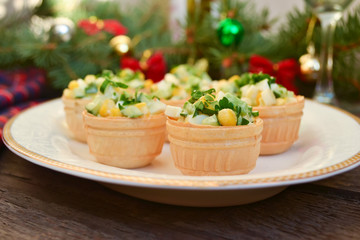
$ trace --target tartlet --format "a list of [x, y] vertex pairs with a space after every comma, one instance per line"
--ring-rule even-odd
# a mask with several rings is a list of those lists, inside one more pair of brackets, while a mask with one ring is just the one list
[[[197, 89], [203, 90], [207, 90], [210, 88], [211, 80], [210, 76], [208, 75], [206, 71], [208, 67], [208, 62], [203, 59], [197, 61], [194, 65], [186, 64], [182, 64], [175, 67], [168, 73], [164, 77], [164, 79], [159, 82], [152, 85], [151, 90], [152, 95], [158, 98], [167, 105], [173, 106], [182, 107], [186, 101], [190, 98], [193, 91]], [[165, 141], [168, 142], [168, 135], [166, 131], [165, 136]]]
[[96, 157], [96, 161], [103, 164], [123, 168], [137, 168], [145, 166], [151, 163], [153, 159], [161, 153], [164, 141], [165, 134], [165, 128], [166, 118], [164, 114], [160, 114], [136, 119], [132, 119], [125, 117], [109, 117], [105, 118], [95, 116], [85, 111], [83, 114], [87, 136], [87, 142], [91, 153]]
[[164, 143], [166, 123], [166, 117], [163, 113], [166, 105], [157, 99], [153, 99], [144, 93], [133, 92], [128, 92], [118, 87], [118, 82], [109, 82], [105, 89], [100, 87], [103, 91], [98, 94], [91, 103], [86, 106], [86, 111], [82, 112], [87, 136], [87, 142], [89, 147], [90, 153], [94, 155], [97, 162], [116, 167], [125, 168], [137, 168], [145, 166], [151, 163], [154, 158], [160, 154]]
[[65, 117], [66, 123], [75, 140], [86, 143], [86, 132], [84, 127], [82, 113], [84, 110], [86, 105], [91, 102], [91, 99], [87, 98], [83, 99], [77, 99], [67, 98], [63, 96], [61, 97], [64, 107]]
[[296, 96], [296, 102], [288, 103], [283, 105], [277, 106], [264, 106], [254, 107], [254, 110], [258, 110], [260, 115], [264, 122], [264, 127], [262, 135], [261, 150], [260, 155], [269, 155], [281, 153], [287, 151], [293, 144], [298, 138], [299, 134], [299, 130], [303, 113], [304, 103], [304, 96]]
[[86, 106], [92, 99], [98, 91], [98, 87], [95, 75], [88, 75], [83, 79], [79, 79], [70, 81], [67, 88], [64, 90], [61, 98], [64, 106], [65, 117], [66, 123], [74, 139], [81, 142], [86, 142], [86, 134], [83, 123], [82, 113]]
[[210, 176], [245, 174], [249, 172], [256, 166], [256, 162], [260, 152], [260, 145], [263, 122], [251, 108], [244, 102], [229, 93], [225, 94], [221, 92], [215, 96], [210, 92], [193, 97], [200, 92], [195, 92], [192, 98], [185, 104], [183, 110], [176, 107], [167, 106], [165, 113], [168, 117], [167, 126], [169, 140], [172, 158], [175, 166], [185, 175]]
[[135, 72], [129, 69], [124, 69], [116, 73], [109, 70], [105, 70], [97, 76], [93, 75], [88, 75], [83, 79], [79, 79], [70, 81], [67, 88], [63, 90], [62, 99], [64, 106], [65, 116], [67, 125], [74, 138], [75, 139], [82, 142], [86, 142], [86, 133], [84, 127], [82, 113], [88, 103], [90, 103], [98, 92], [100, 87], [104, 82], [115, 81], [123, 83], [127, 85], [130, 91], [135, 91], [139, 89], [144, 91], [148, 91], [151, 84], [151, 80], [145, 80], [144, 75], [140, 72]]
[[276, 83], [276, 79], [266, 74], [258, 74], [246, 73], [236, 79], [235, 82], [240, 86], [239, 91], [242, 100], [246, 101], [249, 105], [253, 106], [254, 110], [258, 111], [260, 118], [262, 118], [264, 122], [264, 127], [262, 135], [261, 148], [260, 155], [269, 155], [282, 153], [288, 150], [298, 138], [302, 115], [303, 115], [304, 101], [304, 96], [297, 96], [291, 91], [289, 91], [284, 87]]

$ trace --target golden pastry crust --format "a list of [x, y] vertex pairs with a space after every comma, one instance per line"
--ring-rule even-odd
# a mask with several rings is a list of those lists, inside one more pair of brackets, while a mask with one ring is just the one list
[[170, 145], [172, 157], [175, 165], [183, 174], [188, 175], [212, 176], [219, 175], [230, 175], [245, 174], [251, 171], [256, 166], [256, 162], [260, 152], [261, 133], [263, 128], [263, 121], [258, 117], [253, 124], [242, 126], [225, 127], [201, 125], [196, 125], [168, 119], [167, 124], [167, 128], [169, 135]]
[[264, 127], [262, 135], [261, 148], [260, 155], [267, 155], [278, 154], [287, 151], [293, 144], [298, 138], [299, 130], [305, 101], [303, 96], [296, 96], [297, 102], [278, 106], [267, 106], [255, 107], [252, 109], [259, 111], [259, 116], [264, 122]]
[[161, 153], [164, 142], [165, 132], [166, 117], [163, 113], [134, 119], [123, 117], [108, 117], [104, 118], [95, 116], [84, 110], [83, 116], [85, 127], [87, 134], [87, 141], [91, 154], [93, 154], [98, 162], [108, 165], [123, 168], [137, 168], [145, 166], [151, 163], [152, 160]]

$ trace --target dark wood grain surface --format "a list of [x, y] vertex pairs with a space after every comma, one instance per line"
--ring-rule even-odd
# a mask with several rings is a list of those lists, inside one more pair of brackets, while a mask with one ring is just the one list
[[360, 239], [360, 167], [346, 173], [324, 180], [307, 184], [292, 186], [274, 197], [255, 203], [239, 206], [216, 208], [199, 208], [174, 206], [140, 200], [111, 190], [95, 182], [56, 172], [33, 164], [17, 156], [2, 146], [0, 153], [0, 239]]

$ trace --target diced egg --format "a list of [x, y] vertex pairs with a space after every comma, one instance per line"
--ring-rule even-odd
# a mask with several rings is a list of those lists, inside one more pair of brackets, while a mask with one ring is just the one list
[[94, 75], [88, 75], [86, 76], [85, 76], [84, 80], [86, 84], [89, 84], [95, 81], [96, 80], [96, 76]]
[[203, 120], [207, 118], [208, 117], [210, 116], [207, 115], [201, 114], [194, 117], [190, 116], [187, 117], [185, 121], [186, 121], [193, 124], [201, 125]]
[[166, 103], [165, 105], [164, 103], [160, 101], [157, 101], [153, 100], [155, 101], [150, 101], [148, 105], [149, 110], [151, 114], [157, 114], [165, 111], [166, 107]]
[[101, 86], [101, 85], [105, 80], [105, 78], [101, 77], [100, 77], [96, 79], [95, 82], [97, 86]]
[[259, 90], [255, 85], [251, 85], [244, 96], [245, 97], [249, 98], [250, 99], [252, 103], [251, 105], [255, 105], [256, 103], [257, 93], [258, 95]]
[[276, 100], [275, 96], [271, 90], [269, 89], [266, 90], [261, 92], [261, 100], [264, 105], [269, 106], [274, 105], [276, 104]]
[[240, 88], [240, 89], [242, 96], [245, 96], [250, 86], [251, 85], [246, 85]]
[[265, 90], [270, 89], [268, 82], [268, 79], [265, 79], [261, 81], [256, 84], [256, 85], [260, 91], [264, 91]]
[[252, 103], [252, 102], [249, 98], [245, 97], [242, 97], [241, 100], [245, 102], [249, 105], [253, 104]]
[[87, 86], [86, 82], [82, 79], [78, 79], [77, 81], [79, 86], [79, 88], [86, 88]]
[[164, 78], [165, 81], [176, 85], [180, 85], [178, 84], [180, 83], [178, 78], [174, 75], [169, 73], [167, 73]]
[[176, 119], [180, 118], [180, 114], [182, 110], [181, 107], [171, 106], [172, 105], [167, 105], [165, 111], [165, 115], [166, 115], [172, 118]]
[[216, 101], [220, 101], [225, 95], [225, 93], [221, 91], [219, 91], [216, 96]]

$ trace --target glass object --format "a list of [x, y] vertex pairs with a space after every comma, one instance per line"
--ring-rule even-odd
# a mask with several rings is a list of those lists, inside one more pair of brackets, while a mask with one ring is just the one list
[[319, 102], [332, 104], [337, 105], [337, 102], [333, 86], [332, 72], [333, 66], [333, 42], [334, 32], [336, 25], [337, 21], [342, 17], [343, 11], [351, 2], [353, 0], [305, 0], [306, 2], [317, 16], [320, 19], [322, 32], [321, 37], [320, 64], [320, 74], [315, 87], [314, 99]]

